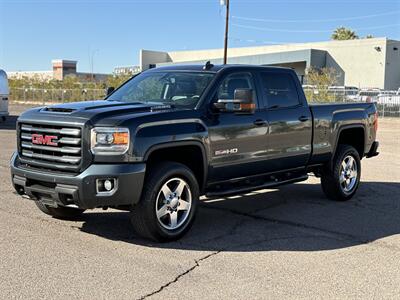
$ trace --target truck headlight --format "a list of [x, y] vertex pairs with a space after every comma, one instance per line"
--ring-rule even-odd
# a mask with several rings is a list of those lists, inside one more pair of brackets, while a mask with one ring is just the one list
[[130, 139], [129, 134], [129, 128], [100, 127], [96, 127], [91, 130], [91, 150], [93, 154], [102, 155], [120, 155], [126, 153], [129, 148]]

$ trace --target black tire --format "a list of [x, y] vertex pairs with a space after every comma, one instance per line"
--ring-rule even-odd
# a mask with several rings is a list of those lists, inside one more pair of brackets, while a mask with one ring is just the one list
[[36, 206], [44, 213], [58, 219], [68, 220], [72, 220], [76, 219], [82, 215], [82, 214], [85, 210], [81, 209], [66, 207], [62, 207], [60, 206], [56, 208], [48, 206], [39, 201], [35, 201]]
[[[197, 180], [192, 171], [183, 164], [172, 162], [163, 162], [150, 168], [147, 175], [140, 202], [131, 209], [131, 222], [136, 233], [145, 238], [160, 242], [174, 241], [182, 237], [190, 228], [194, 222], [199, 196], [199, 188]], [[191, 203], [190, 207], [187, 211], [185, 218], [181, 219], [182, 223], [178, 228], [174, 229], [163, 228], [162, 221], [159, 221], [156, 211], [160, 201], [165, 201], [166, 196], [160, 190], [167, 184], [174, 179], [181, 179], [186, 183], [185, 188], [187, 193], [191, 194]], [[171, 216], [169, 212], [164, 216], [172, 223]], [[182, 217], [182, 212], [174, 211]], [[177, 203], [176, 210], [180, 204]], [[163, 199], [159, 197], [164, 197]]]
[[[353, 197], [357, 190], [360, 182], [361, 168], [360, 156], [357, 150], [353, 147], [349, 145], [345, 145], [339, 144], [336, 153], [332, 162], [330, 165], [325, 167], [322, 173], [321, 178], [321, 183], [322, 189], [324, 193], [329, 199], [337, 201], [345, 201], [349, 200]], [[347, 180], [341, 184], [342, 178], [348, 178], [341, 173], [347, 173], [343, 170], [342, 165], [343, 161], [349, 157], [353, 157], [356, 168], [356, 176], [353, 175], [355, 180], [354, 184], [350, 185], [348, 191], [344, 185], [347, 185]]]

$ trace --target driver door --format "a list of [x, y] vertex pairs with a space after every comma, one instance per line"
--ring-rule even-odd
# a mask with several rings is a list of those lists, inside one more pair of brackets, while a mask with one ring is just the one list
[[234, 94], [236, 89], [252, 89], [254, 102], [256, 106], [254, 114], [241, 114], [230, 112], [220, 112], [215, 114], [209, 127], [209, 131], [211, 154], [209, 177], [212, 182], [221, 181], [258, 174], [264, 169], [263, 163], [266, 157], [268, 126], [266, 119], [266, 112], [260, 109], [258, 101], [259, 98], [255, 83], [254, 76], [251, 72], [236, 72], [226, 75], [219, 87], [214, 100], [215, 101], [222, 99], [234, 99]]

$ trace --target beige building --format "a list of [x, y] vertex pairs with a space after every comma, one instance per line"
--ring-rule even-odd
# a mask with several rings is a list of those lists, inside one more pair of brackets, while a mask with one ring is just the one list
[[83, 80], [92, 81], [90, 80], [98, 81], [105, 80], [109, 74], [89, 73], [77, 72], [77, 61], [69, 60], [57, 59], [52, 61], [52, 71], [25, 71], [7, 72], [9, 78], [18, 78], [20, 79], [25, 77], [32, 78], [36, 78], [40, 80], [53, 80], [51, 79], [59, 80], [63, 80], [67, 76], [76, 76]]
[[[400, 87], [400, 41], [383, 38], [373, 38], [342, 41], [332, 41], [296, 44], [234, 48], [228, 49], [228, 63], [233, 64], [273, 65], [290, 67], [294, 68], [302, 80], [309, 67], [319, 68], [326, 67], [335, 68], [340, 76], [339, 85], [353, 86], [364, 88], [376, 88], [396, 90]], [[222, 49], [215, 49], [211, 50], [183, 51], [168, 52], [141, 50], [140, 55], [140, 66], [142, 70], [165, 65], [178, 64], [202, 64], [209, 60], [215, 64], [222, 64]]]

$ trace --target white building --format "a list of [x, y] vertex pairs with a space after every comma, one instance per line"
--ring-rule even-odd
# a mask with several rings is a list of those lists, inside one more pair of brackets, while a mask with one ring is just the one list
[[[305, 75], [309, 67], [319, 68], [326, 67], [335, 68], [340, 76], [338, 84], [340, 85], [397, 90], [400, 86], [400, 41], [392, 40], [385, 38], [372, 38], [370, 39], [363, 39], [340, 41], [332, 41], [308, 43], [266, 46], [235, 48], [228, 48], [228, 63], [233, 64], [273, 65], [291, 67], [295, 69], [300, 78]], [[214, 49], [210, 50], [180, 51], [166, 52], [160, 51], [140, 50], [140, 66], [142, 70], [165, 65], [178, 64], [203, 64], [209, 60], [215, 64], [222, 64], [223, 49]]]
[[129, 75], [136, 74], [141, 72], [141, 70], [140, 66], [126, 66], [124, 67], [118, 67], [114, 68], [114, 70], [113, 74], [118, 75]]

